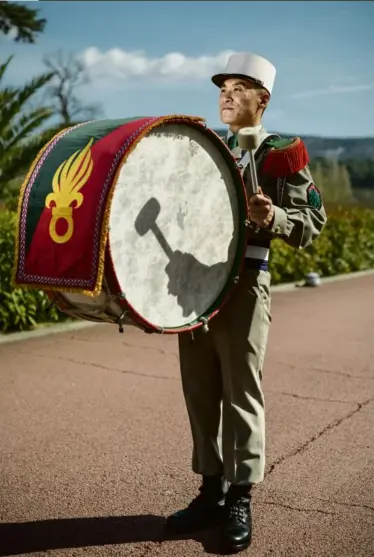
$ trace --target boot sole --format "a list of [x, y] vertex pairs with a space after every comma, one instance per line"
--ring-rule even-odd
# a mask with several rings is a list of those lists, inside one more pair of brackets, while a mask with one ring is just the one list
[[235, 545], [223, 544], [223, 554], [227, 555], [231, 554], [235, 554], [249, 548], [251, 544], [251, 541], [248, 541], [248, 542], [240, 544]]

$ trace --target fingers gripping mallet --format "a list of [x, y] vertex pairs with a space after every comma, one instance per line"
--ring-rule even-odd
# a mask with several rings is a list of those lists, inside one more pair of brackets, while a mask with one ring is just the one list
[[166, 239], [156, 222], [161, 210], [160, 205], [156, 198], [151, 198], [142, 208], [135, 221], [135, 229], [141, 237], [152, 231], [168, 258], [171, 260], [174, 254], [173, 250]]
[[247, 192], [251, 195], [258, 194], [259, 190], [255, 161], [254, 156], [254, 150], [258, 147], [260, 143], [260, 139], [259, 135], [254, 128], [250, 127], [246, 127], [239, 130], [238, 139], [239, 147], [243, 150], [248, 151], [249, 157], [249, 165], [251, 181], [250, 188], [251, 186], [251, 191]]

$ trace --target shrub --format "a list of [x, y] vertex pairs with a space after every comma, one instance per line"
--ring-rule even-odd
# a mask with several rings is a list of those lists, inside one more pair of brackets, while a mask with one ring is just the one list
[[307, 272], [316, 272], [323, 276], [330, 276], [374, 268], [374, 211], [360, 207], [338, 207], [328, 209], [328, 221], [322, 233], [312, 246], [303, 250], [297, 250], [290, 247], [283, 242], [277, 240], [272, 243], [270, 263], [273, 284], [297, 281], [303, 278]]
[[49, 299], [42, 291], [32, 290], [28, 291], [20, 288], [14, 289], [11, 286], [15, 241], [15, 213], [8, 211], [0, 211], [0, 332], [10, 332], [27, 330], [35, 328], [38, 323], [56, 322], [66, 320], [67, 316], [58, 311], [56, 307], [52, 305]]

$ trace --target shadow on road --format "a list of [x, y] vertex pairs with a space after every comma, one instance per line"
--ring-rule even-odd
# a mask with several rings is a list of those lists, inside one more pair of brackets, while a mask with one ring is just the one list
[[214, 546], [211, 532], [205, 532], [197, 536], [169, 537], [164, 532], [164, 517], [149, 515], [137, 516], [96, 517], [46, 520], [32, 522], [0, 523], [0, 557], [20, 555], [41, 551], [109, 545], [145, 542], [159, 542], [171, 540], [193, 539], [201, 543], [208, 553], [219, 554]]

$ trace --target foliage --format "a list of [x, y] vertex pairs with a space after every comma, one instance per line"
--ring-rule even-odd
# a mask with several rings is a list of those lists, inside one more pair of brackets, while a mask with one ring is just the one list
[[[369, 158], [364, 160], [350, 159], [345, 162], [350, 178], [352, 184], [354, 188], [359, 189], [370, 189], [374, 192], [374, 158], [370, 159]], [[374, 148], [373, 151], [374, 154]]]
[[[13, 57], [9, 57], [7, 61], [0, 65], [0, 105], [2, 109], [0, 113], [0, 199], [6, 200], [8, 196], [15, 198], [11, 194], [12, 185], [16, 181], [20, 183], [38, 152], [61, 128], [61, 126], [54, 127], [35, 133], [42, 126], [47, 122], [52, 115], [52, 110], [47, 107], [31, 107], [30, 102], [54, 76], [52, 72], [43, 74], [31, 80], [23, 86], [18, 88], [1, 85], [3, 77]], [[15, 195], [18, 196], [18, 190]]]
[[339, 185], [339, 180], [341, 185], [340, 190], [347, 200], [349, 197], [349, 188], [351, 195], [355, 196], [354, 190], [370, 189], [374, 192], [374, 158], [358, 159], [348, 159], [343, 162], [335, 159], [329, 159], [325, 157], [315, 157], [311, 163], [311, 169], [316, 172], [322, 171], [322, 182], [326, 183], [330, 181], [330, 177], [333, 176], [333, 181], [336, 185], [334, 188]]
[[28, 330], [37, 326], [37, 323], [50, 322], [55, 322], [66, 320], [68, 317], [60, 313], [51, 303], [46, 295], [40, 291], [34, 290], [12, 289], [11, 282], [15, 244], [15, 213], [7, 211], [0, 211], [0, 332], [7, 332]]
[[10, 33], [14, 30], [16, 33], [14, 40], [18, 42], [22, 42], [31, 44], [35, 42], [35, 38], [37, 34], [43, 32], [46, 21], [45, 19], [38, 18], [39, 10], [15, 2], [5, 1], [0, 2], [0, 31], [6, 35]]
[[322, 159], [318, 159], [311, 162], [310, 169], [315, 183], [320, 190], [324, 199], [324, 203], [329, 204], [343, 204], [352, 203], [354, 197], [350, 177], [348, 172], [346, 166], [336, 160]]
[[358, 207], [347, 207], [337, 207], [328, 211], [328, 221], [321, 235], [310, 247], [303, 250], [296, 250], [278, 240], [272, 243], [270, 266], [273, 284], [302, 280], [307, 272], [315, 272], [324, 277], [374, 268], [374, 211]]
[[0, 65], [0, 104], [2, 108], [0, 115], [0, 173], [1, 181], [3, 185], [15, 178], [30, 165], [34, 157], [45, 142], [44, 136], [42, 142], [37, 138], [27, 139], [29, 135], [41, 126], [51, 115], [51, 111], [45, 107], [35, 108], [28, 107], [29, 100], [53, 77], [51, 73], [42, 75], [33, 79], [21, 88], [8, 87], [2, 86], [2, 79], [13, 57], [9, 57], [5, 63]]

